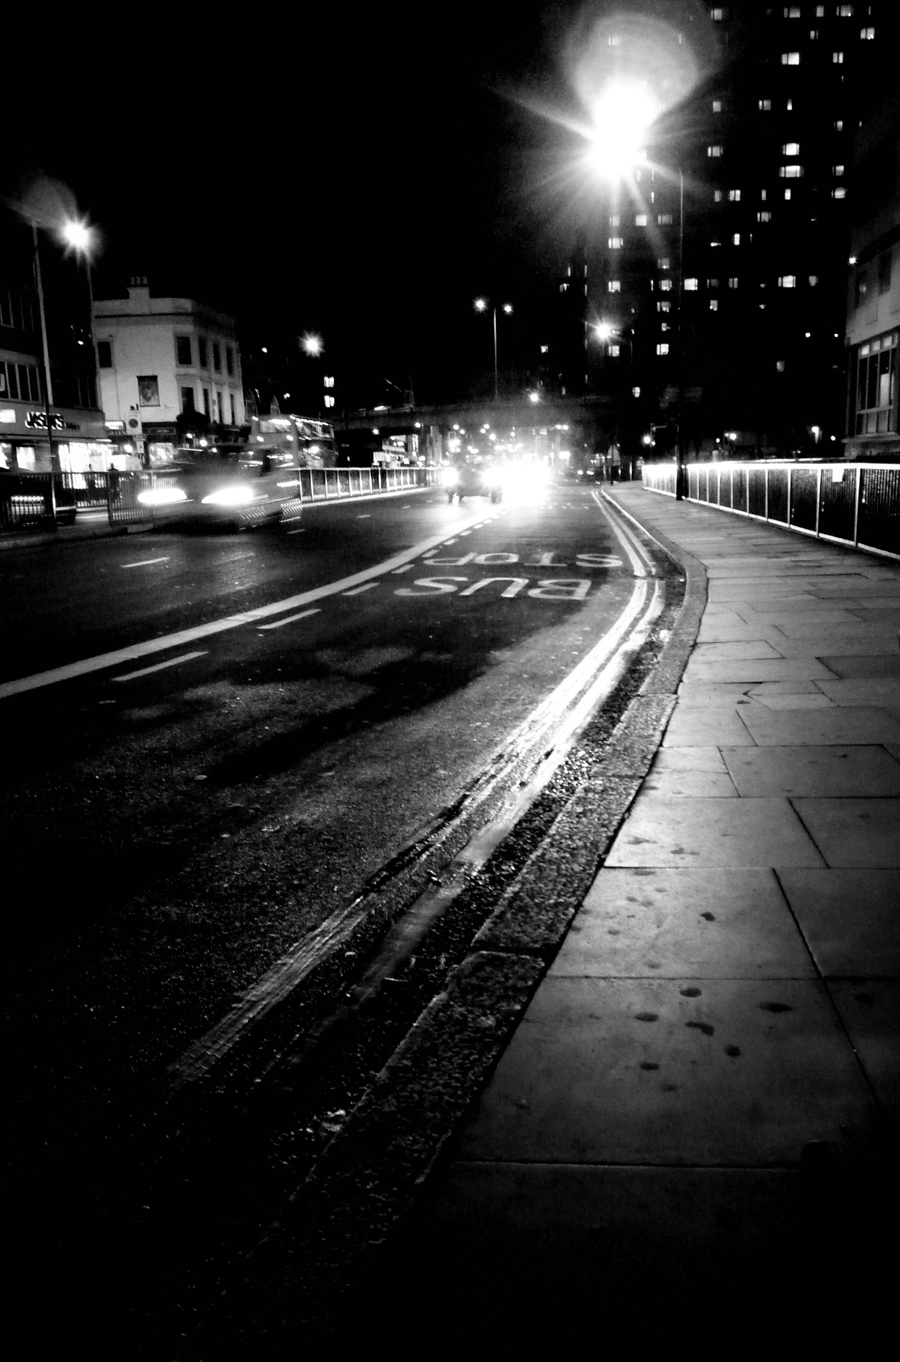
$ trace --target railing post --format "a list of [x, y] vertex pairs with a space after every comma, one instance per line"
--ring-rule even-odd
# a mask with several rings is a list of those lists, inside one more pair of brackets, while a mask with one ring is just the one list
[[815, 528], [815, 536], [819, 539], [820, 521], [820, 517], [822, 502], [822, 474], [823, 470], [820, 464], [817, 469], [817, 482], [816, 505]]
[[765, 520], [768, 524], [769, 516], [769, 467], [764, 467], [764, 502]]
[[861, 485], [863, 469], [858, 464], [854, 470], [856, 474], [856, 483], [854, 497], [853, 547], [858, 547], [859, 535], [859, 512], [861, 497]]

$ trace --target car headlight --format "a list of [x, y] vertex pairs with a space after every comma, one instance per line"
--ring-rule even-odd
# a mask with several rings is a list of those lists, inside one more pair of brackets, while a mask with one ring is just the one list
[[187, 500], [187, 494], [183, 489], [176, 487], [160, 487], [140, 492], [137, 497], [137, 502], [148, 506], [172, 504]]
[[228, 506], [235, 506], [246, 505], [256, 499], [253, 489], [249, 485], [235, 484], [220, 489], [202, 498], [202, 504]]
[[442, 480], [444, 486], [455, 486], [459, 479], [458, 470], [450, 468], [444, 470]]

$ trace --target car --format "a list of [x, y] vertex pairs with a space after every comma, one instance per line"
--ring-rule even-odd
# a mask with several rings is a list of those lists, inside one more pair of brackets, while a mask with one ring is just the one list
[[460, 502], [467, 496], [489, 496], [493, 503], [499, 502], [503, 495], [502, 473], [498, 464], [472, 464], [466, 463], [449, 467], [444, 470], [443, 483], [450, 503], [455, 495]]
[[298, 455], [273, 448], [260, 448], [235, 451], [208, 449], [180, 450], [176, 459], [153, 483], [138, 494], [137, 500], [154, 522], [217, 524], [227, 528], [240, 529], [284, 519], [296, 519], [300, 512]]

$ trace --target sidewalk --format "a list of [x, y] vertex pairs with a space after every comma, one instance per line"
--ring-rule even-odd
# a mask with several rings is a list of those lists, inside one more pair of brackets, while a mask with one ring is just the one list
[[611, 492], [621, 509], [704, 565], [709, 599], [661, 749], [568, 935], [464, 1129], [431, 1181], [425, 1207], [405, 1237], [410, 1290], [424, 1318], [482, 1341], [577, 1339], [588, 1326], [596, 1343], [611, 1342], [613, 1327], [666, 1329], [680, 1317], [701, 1330], [669, 1339], [699, 1345], [713, 1316], [740, 1329], [781, 1321], [799, 1328], [856, 1321], [864, 1338], [895, 1291], [897, 1118], [900, 1114], [900, 566], [727, 514], [622, 485]]

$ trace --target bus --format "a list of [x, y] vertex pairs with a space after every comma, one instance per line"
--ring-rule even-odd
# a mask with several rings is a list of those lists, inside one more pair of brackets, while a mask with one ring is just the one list
[[318, 468], [334, 467], [338, 459], [333, 426], [329, 422], [290, 414], [270, 414], [253, 417], [248, 445], [248, 452], [290, 453], [295, 456], [297, 467]]

